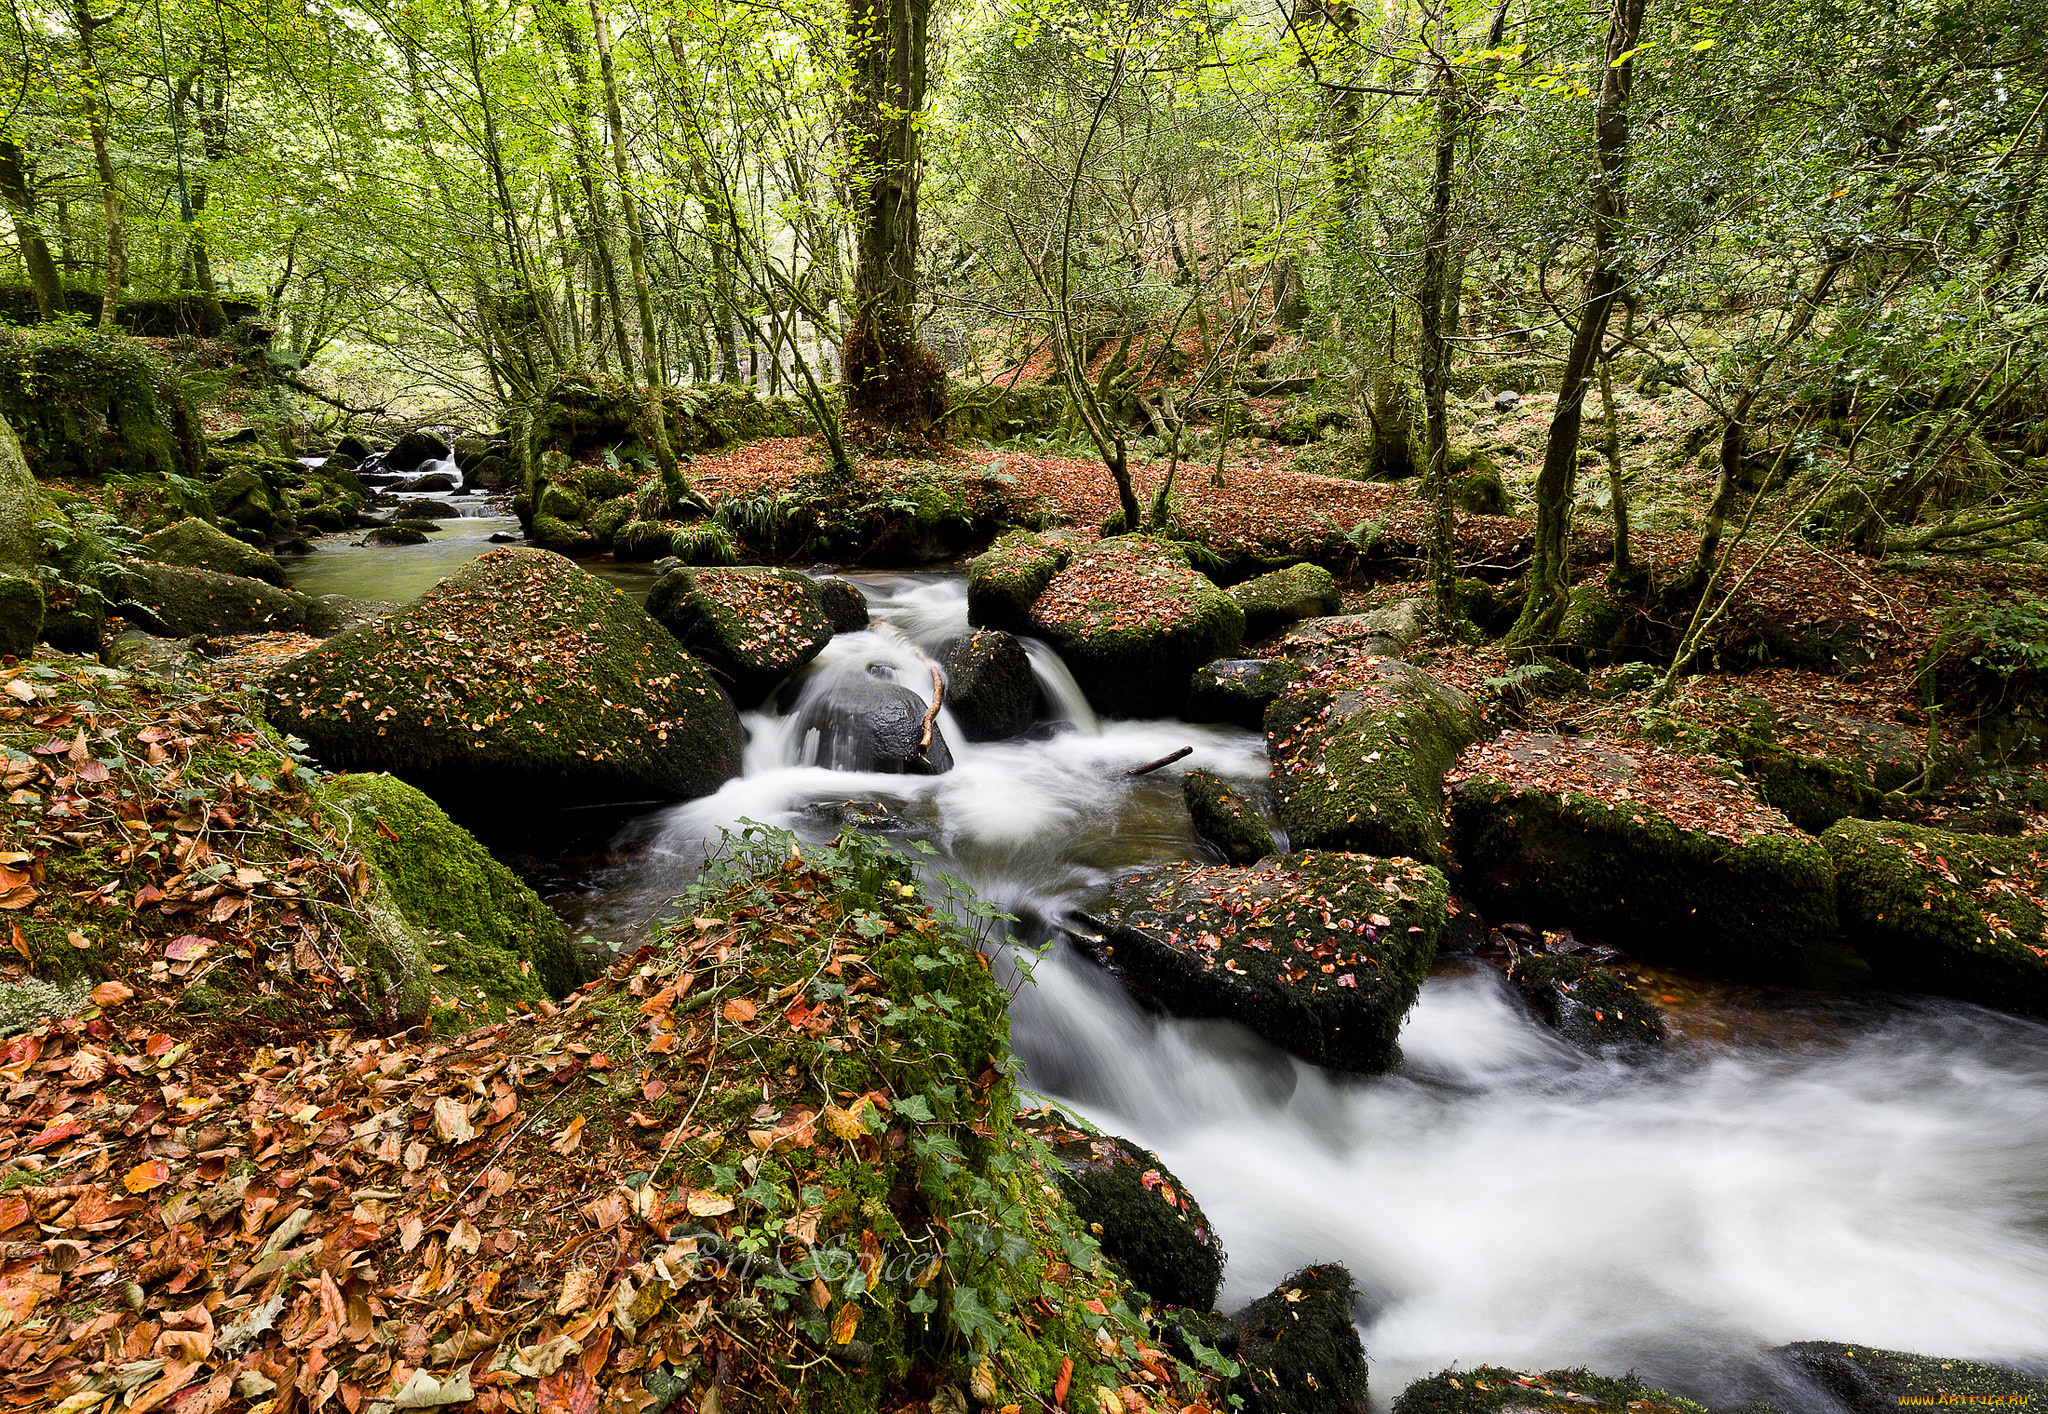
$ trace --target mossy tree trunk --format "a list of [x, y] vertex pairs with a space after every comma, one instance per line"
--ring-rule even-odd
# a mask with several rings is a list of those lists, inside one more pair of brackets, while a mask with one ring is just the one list
[[10, 209], [16, 241], [28, 274], [39, 317], [48, 320], [63, 312], [65, 305], [58, 268], [36, 217], [36, 196], [29, 177], [28, 163], [18, 144], [10, 140], [0, 140], [0, 197]]
[[1456, 588], [1457, 569], [1453, 544], [1454, 514], [1448, 463], [1447, 388], [1451, 358], [1450, 331], [1446, 329], [1455, 158], [1461, 127], [1460, 98], [1447, 54], [1451, 38], [1440, 28], [1434, 82], [1436, 126], [1431, 194], [1417, 295], [1428, 459], [1424, 481], [1430, 512], [1427, 567], [1439, 624], [1452, 625], [1459, 617]]
[[105, 255], [100, 326], [114, 328], [121, 298], [127, 283], [125, 204], [112, 163], [105, 79], [99, 68], [95, 38], [99, 30], [116, 21], [122, 12], [118, 10], [103, 16], [94, 16], [86, 0], [78, 0], [71, 13], [77, 29], [81, 69], [81, 88], [102, 207], [105, 232]]
[[1593, 249], [1578, 320], [1569, 349], [1536, 486], [1536, 541], [1521, 615], [1505, 639], [1508, 648], [1526, 650], [1549, 644], [1563, 618], [1569, 586], [1570, 524], [1586, 395], [1604, 349], [1607, 321], [1627, 282], [1624, 267], [1625, 180], [1629, 156], [1629, 116], [1634, 54], [1646, 0], [1611, 0], [1603, 76], [1594, 115], [1598, 163], [1593, 192], [1591, 230]]

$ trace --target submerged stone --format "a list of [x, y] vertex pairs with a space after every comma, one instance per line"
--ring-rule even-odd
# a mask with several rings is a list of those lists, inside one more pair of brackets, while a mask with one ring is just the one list
[[1106, 964], [1135, 992], [1176, 1016], [1237, 1020], [1269, 1042], [1314, 1063], [1361, 1074], [1382, 1072], [1397, 1063], [1399, 1025], [1419, 992], [1447, 913], [1447, 883], [1436, 869], [1413, 862], [1334, 853], [1304, 853], [1272, 859], [1255, 868], [1177, 865], [1115, 885], [1089, 921], [1102, 935], [1095, 945]]

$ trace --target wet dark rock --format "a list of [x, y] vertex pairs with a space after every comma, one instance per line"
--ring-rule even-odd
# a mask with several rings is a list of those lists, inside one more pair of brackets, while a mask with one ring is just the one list
[[1363, 1414], [1367, 1407], [1367, 1364], [1351, 1311], [1356, 1293], [1351, 1273], [1341, 1264], [1329, 1263], [1303, 1268], [1281, 1282], [1275, 1289], [1232, 1318], [1241, 1333], [1235, 1357], [1241, 1372], [1229, 1382], [1229, 1393], [1242, 1401], [1242, 1414]]
[[408, 499], [402, 505], [403, 514], [407, 519], [438, 520], [455, 519], [461, 516], [460, 510], [447, 502], [430, 499]]
[[1025, 651], [1013, 635], [985, 629], [953, 643], [940, 658], [948, 683], [947, 705], [968, 741], [1008, 740], [1026, 730], [1038, 714], [1043, 697]]
[[130, 561], [102, 573], [102, 587], [112, 600], [112, 611], [149, 632], [163, 637], [186, 638], [196, 634], [243, 634], [303, 628], [314, 602], [308, 597], [246, 577], [141, 561]]
[[334, 451], [336, 455], [348, 458], [354, 463], [359, 464], [373, 456], [382, 446], [357, 434], [351, 433], [343, 436], [336, 441]]
[[1082, 915], [1100, 937], [1083, 939], [1132, 991], [1176, 1016], [1222, 1018], [1239, 1022], [1272, 1044], [1315, 1063], [1357, 1073], [1378, 1073], [1398, 1062], [1398, 1028], [1420, 989], [1446, 918], [1447, 884], [1437, 869], [1410, 861], [1331, 853], [1280, 856], [1253, 868], [1180, 865], [1126, 879], [1112, 888], [1094, 915]]
[[408, 471], [429, 463], [445, 459], [450, 455], [451, 449], [447, 441], [436, 434], [425, 431], [412, 431], [402, 435], [383, 457], [383, 465], [390, 470]]
[[1539, 1374], [1483, 1365], [1473, 1368], [1456, 1368], [1413, 1382], [1394, 1402], [1392, 1414], [1506, 1414], [1510, 1411], [1527, 1411], [1531, 1414], [1708, 1414], [1704, 1407], [1690, 1400], [1644, 1384], [1633, 1375], [1622, 1378], [1605, 1377], [1581, 1368], [1553, 1370]]
[[813, 581], [835, 633], [861, 632], [869, 627], [871, 618], [866, 594], [851, 581], [834, 576], [822, 576]]
[[1275, 852], [1273, 835], [1253, 803], [1222, 779], [1204, 770], [1191, 770], [1182, 778], [1183, 797], [1197, 836], [1220, 850], [1227, 864], [1250, 865]]
[[458, 489], [459, 483], [455, 477], [445, 473], [432, 473], [410, 481], [404, 488], [409, 491], [423, 493], [448, 493]]
[[1122, 1138], [1078, 1129], [1059, 1111], [1047, 1109], [1023, 1114], [1019, 1122], [1049, 1146], [1059, 1166], [1053, 1178], [1085, 1223], [1096, 1233], [1104, 1251], [1122, 1264], [1133, 1283], [1159, 1303], [1205, 1311], [1213, 1306], [1224, 1274], [1225, 1254], [1195, 1199], [1156, 1155]]
[[506, 532], [494, 532], [487, 539], [488, 543], [501, 545], [517, 543], [520, 537]]
[[1204, 1367], [1210, 1364], [1198, 1346], [1228, 1358], [1237, 1350], [1240, 1336], [1237, 1326], [1226, 1316], [1219, 1313], [1188, 1308], [1168, 1308], [1155, 1313], [1155, 1328], [1163, 1342], [1178, 1357], [1189, 1364]]
[[1321, 566], [1304, 562], [1237, 584], [1228, 593], [1245, 610], [1245, 637], [1256, 639], [1290, 623], [1336, 612], [1342, 597], [1334, 576]]
[[1853, 1414], [1894, 1414], [1908, 1402], [1979, 1407], [2037, 1408], [2048, 1402], [2048, 1381], [2014, 1369], [1986, 1363], [1821, 1341], [1792, 1343], [1771, 1353], [1780, 1363], [1840, 1401]]
[[808, 731], [818, 734], [813, 762], [828, 769], [903, 774], [937, 775], [952, 769], [950, 750], [935, 720], [931, 725], [929, 744], [924, 740], [926, 703], [906, 686], [860, 674], [834, 683], [800, 710], [795, 729], [800, 742]]
[[1282, 691], [1301, 676], [1301, 667], [1285, 660], [1249, 659], [1218, 659], [1198, 668], [1191, 678], [1185, 719], [1193, 722], [1233, 724], [1251, 730], [1262, 730], [1266, 710]]
[[427, 531], [417, 526], [401, 524], [391, 524], [374, 527], [365, 537], [365, 543], [383, 546], [407, 546], [427, 543], [430, 537]]
[[1612, 970], [1596, 966], [1586, 957], [1524, 954], [1515, 960], [1508, 978], [1542, 1021], [1576, 1044], [1593, 1048], [1619, 1044], [1655, 1044], [1666, 1039], [1663, 1017], [1656, 1007]]
[[760, 704], [782, 682], [811, 661], [833, 637], [833, 626], [812, 580], [796, 571], [770, 568], [677, 568], [660, 575], [649, 593], [646, 610], [700, 660], [728, 679], [735, 702], [744, 710]]

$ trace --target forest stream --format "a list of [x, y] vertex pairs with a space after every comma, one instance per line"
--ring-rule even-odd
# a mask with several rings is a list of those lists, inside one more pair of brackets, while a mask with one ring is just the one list
[[[1633, 1369], [1652, 1382], [1711, 1401], [1792, 1400], [1758, 1355], [1781, 1342], [1822, 1338], [1948, 1351], [2035, 1367], [2048, 1359], [2048, 1059], [2048, 1027], [1954, 1002], [1720, 991], [1672, 1010], [1673, 1043], [1646, 1059], [1570, 1047], [1531, 1015], [1492, 969], [1443, 957], [1402, 1029], [1403, 1066], [1380, 1078], [1342, 1077], [1289, 1057], [1235, 1025], [1149, 1015], [1064, 938], [1060, 925], [1122, 870], [1205, 856], [1180, 802], [1179, 771], [1200, 767], [1262, 794], [1266, 743], [1250, 731], [1169, 721], [1098, 721], [1054, 653], [1029, 645], [1047, 705], [1044, 722], [1021, 740], [972, 744], [940, 713], [955, 766], [933, 777], [828, 770], [793, 724], [803, 703], [853, 674], [893, 678], [930, 700], [929, 657], [968, 628], [964, 584], [956, 574], [857, 574], [875, 625], [837, 638], [766, 710], [747, 713], [743, 774], [706, 799], [595, 817], [560, 813], [522, 824], [515, 845], [573, 931], [631, 938], [691, 879], [723, 832], [751, 820], [824, 841], [848, 822], [932, 845], [927, 869], [952, 875], [1018, 918], [1004, 955], [1035, 954], [1028, 979], [1014, 972], [1013, 1041], [1034, 1091], [1156, 1151], [1200, 1199], [1230, 1256], [1222, 1310], [1242, 1304], [1306, 1261], [1341, 1260], [1361, 1287], [1360, 1328], [1378, 1392], [1475, 1356], [1530, 1368]], [[482, 550], [506, 522], [487, 516], [454, 522], [427, 547], [377, 549], [333, 537], [290, 569], [303, 591], [402, 600]], [[652, 575], [624, 565], [606, 577], [642, 595]], [[1191, 756], [1145, 776], [1126, 773], [1185, 746]]]

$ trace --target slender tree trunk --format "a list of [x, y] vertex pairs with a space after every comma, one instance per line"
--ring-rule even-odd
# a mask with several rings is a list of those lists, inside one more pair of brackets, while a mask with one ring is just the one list
[[1646, 0], [1611, 0], [1603, 75], [1594, 115], [1598, 165], [1593, 194], [1592, 233], [1593, 250], [1578, 321], [1568, 350], [1561, 389], [1548, 432], [1544, 459], [1536, 484], [1536, 541], [1522, 611], [1505, 642], [1510, 648], [1526, 649], [1550, 643], [1564, 614], [1569, 588], [1570, 514], [1573, 501], [1586, 395], [1603, 349], [1608, 318], [1625, 282], [1620, 245], [1625, 217], [1625, 181], [1629, 155], [1629, 109], [1634, 55]]
[[1611, 367], [1612, 360], [1610, 356], [1601, 358], [1599, 369], [1603, 422], [1603, 451], [1608, 473], [1611, 509], [1614, 523], [1614, 549], [1609, 584], [1618, 591], [1624, 590], [1633, 576], [1630, 536], [1630, 510], [1627, 492], [1618, 414], [1612, 386]]
[[27, 270], [39, 317], [48, 320], [64, 311], [65, 303], [60, 274], [35, 215], [36, 201], [24, 156], [16, 142], [0, 139], [0, 197], [9, 207], [18, 246]]
[[[1438, 623], [1449, 626], [1458, 620], [1454, 539], [1454, 508], [1448, 462], [1447, 388], [1451, 353], [1446, 317], [1450, 307], [1447, 296], [1456, 151], [1460, 132], [1460, 102], [1448, 59], [1439, 59], [1435, 79], [1437, 127], [1429, 215], [1426, 227], [1418, 305], [1428, 462], [1423, 484], [1430, 504], [1429, 575]], [[1447, 35], [1438, 34], [1439, 50], [1447, 50]]]
[[77, 0], [72, 11], [78, 34], [83, 95], [102, 207], [105, 235], [105, 260], [99, 325], [104, 328], [113, 328], [128, 278], [124, 203], [112, 163], [104, 76], [100, 71], [95, 41], [96, 32], [119, 17], [120, 11], [99, 18], [91, 15], [88, 0]]

